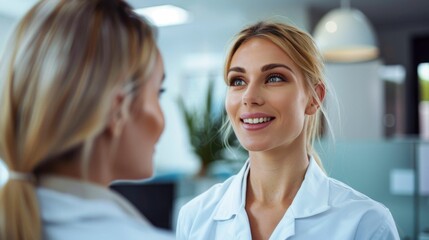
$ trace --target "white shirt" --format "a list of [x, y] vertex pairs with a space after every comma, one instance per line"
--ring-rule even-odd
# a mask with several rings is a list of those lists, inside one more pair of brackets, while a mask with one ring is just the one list
[[[292, 203], [272, 233], [270, 240], [289, 239], [320, 239], [341, 240], [356, 239], [360, 240], [373, 239], [399, 239], [398, 232], [390, 212], [385, 206], [356, 191], [343, 183], [326, 176], [317, 164], [314, 159], [311, 159], [303, 182]], [[238, 174], [230, 178], [223, 183], [214, 186], [204, 193], [190, 201], [180, 210], [176, 234], [177, 240], [200, 239], [208, 240], [215, 239], [223, 240], [232, 239], [237, 240], [241, 239], [246, 240], [252, 239], [249, 222], [245, 209], [246, 185], [249, 168], [249, 160]]]
[[40, 182], [40, 187], [37, 188], [37, 194], [41, 211], [41, 215], [43, 231], [43, 239], [50, 240], [92, 240], [96, 239], [111, 240], [123, 239], [132, 240], [156, 239], [163, 240], [169, 240], [174, 239], [174, 234], [155, 228], [125, 199], [120, 195], [106, 188], [85, 182], [61, 177], [49, 176], [44, 176]]

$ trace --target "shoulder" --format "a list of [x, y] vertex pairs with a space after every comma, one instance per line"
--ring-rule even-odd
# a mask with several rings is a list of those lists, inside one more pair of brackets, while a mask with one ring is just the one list
[[134, 240], [145, 239], [170, 240], [174, 239], [174, 234], [163, 230], [157, 229], [151, 226], [143, 226], [137, 222], [129, 219], [111, 218], [104, 219], [93, 220], [89, 219], [78, 222], [71, 222], [59, 224], [44, 224], [44, 239], [51, 240], [60, 239], [67, 240], [82, 239], [80, 240], [91, 239], [103, 239], [107, 240], [122, 239]]
[[344, 183], [335, 179], [329, 178], [330, 194], [329, 204], [342, 216], [354, 216], [354, 223], [356, 226], [356, 239], [399, 239], [398, 234], [394, 220], [388, 208], [382, 204], [374, 200]]
[[350, 205], [357, 208], [361, 211], [367, 211], [371, 210], [377, 212], [382, 215], [390, 211], [382, 204], [374, 200], [362, 193], [358, 191], [346, 184], [338, 180], [332, 178], [328, 178], [329, 180], [329, 205], [336, 207], [346, 207]]
[[98, 199], [94, 200], [83, 199], [73, 195], [58, 192], [43, 188], [37, 189], [44, 231], [44, 239], [107, 239], [140, 239], [144, 238], [151, 239], [174, 239], [172, 234], [155, 228], [143, 219], [139, 219], [129, 216], [125, 213], [116, 205], [108, 201]]
[[169, 232], [154, 228], [153, 226], [145, 226], [137, 222], [130, 219], [118, 218], [111, 218], [97, 219], [84, 219], [86, 220], [57, 224], [44, 224], [44, 239], [51, 240], [60, 239], [67, 240], [82, 239], [80, 240], [91, 239], [103, 239], [107, 240], [122, 239], [134, 240], [145, 239], [170, 240], [174, 239], [174, 234]]

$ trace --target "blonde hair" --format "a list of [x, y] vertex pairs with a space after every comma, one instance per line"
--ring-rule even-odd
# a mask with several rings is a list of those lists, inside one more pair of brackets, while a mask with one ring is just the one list
[[[326, 82], [323, 73], [324, 67], [323, 60], [315, 43], [310, 35], [293, 26], [278, 22], [259, 22], [244, 29], [236, 35], [227, 55], [224, 70], [224, 78], [227, 82], [227, 74], [231, 64], [232, 58], [235, 53], [242, 44], [250, 39], [257, 37], [269, 40], [280, 48], [287, 54], [303, 73], [305, 81], [305, 86], [312, 96], [317, 102], [320, 107], [316, 114], [308, 116], [305, 127], [306, 133], [306, 146], [307, 154], [312, 155], [320, 167], [323, 169], [323, 165], [317, 152], [313, 146], [314, 140], [320, 136], [321, 132], [321, 120], [324, 116], [329, 127], [330, 126], [325, 109], [322, 102], [315, 90], [317, 84], [321, 85], [328, 91]], [[228, 118], [222, 128], [225, 130], [225, 137], [232, 133], [232, 127]]]
[[[146, 79], [155, 64], [158, 53], [152, 30], [149, 24], [134, 13], [129, 5], [121, 0], [45, 0], [37, 3], [18, 24], [5, 50], [0, 67], [1, 84], [0, 109], [0, 156], [11, 171], [34, 174], [41, 165], [77, 154], [88, 156], [93, 140], [105, 129], [115, 90], [119, 88], [128, 89], [133, 100], [133, 91]], [[10, 180], [0, 190], [0, 239], [42, 239], [40, 215], [34, 184], [28, 181]]]

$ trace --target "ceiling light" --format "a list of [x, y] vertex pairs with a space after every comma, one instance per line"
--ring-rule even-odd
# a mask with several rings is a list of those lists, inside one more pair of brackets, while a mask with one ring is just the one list
[[181, 8], [171, 5], [162, 5], [160, 6], [150, 7], [146, 8], [142, 8], [134, 10], [136, 13], [145, 17], [155, 25], [159, 27], [166, 26], [182, 24], [189, 22], [189, 15], [187, 11]]
[[349, 5], [342, 1], [342, 8], [332, 10], [325, 15], [316, 26], [314, 34], [315, 40], [319, 47], [326, 61], [331, 62], [356, 62], [372, 60], [378, 57], [379, 51], [374, 31], [369, 21], [361, 11], [349, 7]]

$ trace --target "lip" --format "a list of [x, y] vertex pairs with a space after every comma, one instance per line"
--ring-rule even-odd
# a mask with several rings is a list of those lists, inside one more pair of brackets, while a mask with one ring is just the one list
[[[265, 128], [269, 126], [273, 121], [275, 118], [274, 116], [263, 113], [245, 113], [240, 115], [240, 120], [242, 125], [244, 129], [252, 131], [260, 130]], [[248, 118], [268, 118], [268, 117], [273, 119], [271, 121], [257, 124], [251, 124], [245, 123], [244, 124], [243, 119]]]

